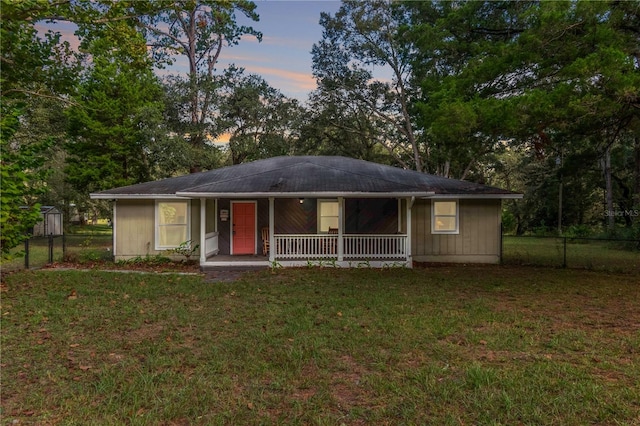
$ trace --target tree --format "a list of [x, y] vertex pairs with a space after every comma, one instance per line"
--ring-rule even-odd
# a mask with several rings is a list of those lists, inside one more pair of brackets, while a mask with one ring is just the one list
[[337, 102], [332, 100], [334, 93], [320, 90], [311, 95], [307, 118], [303, 124], [297, 147], [298, 152], [309, 155], [338, 155], [386, 164], [397, 164], [383, 144], [378, 126], [382, 124], [373, 118], [366, 108], [354, 103]]
[[[345, 1], [334, 17], [323, 12], [320, 22], [324, 28], [323, 39], [312, 47], [313, 71], [319, 87], [315, 96], [315, 105], [340, 113], [334, 116], [333, 127], [353, 136], [349, 139], [357, 143], [356, 139], [373, 140], [387, 151], [397, 164], [420, 171], [424, 171], [424, 158], [428, 153], [420, 142], [411, 118], [410, 111], [412, 100], [416, 95], [415, 87], [410, 84], [411, 69], [409, 45], [399, 38], [399, 29], [405, 17], [402, 11], [391, 3], [382, 1], [368, 2]], [[377, 66], [390, 74], [391, 81], [373, 76]], [[370, 122], [364, 126], [357, 126], [364, 114], [368, 115]], [[343, 111], [349, 114], [347, 120], [341, 120]], [[375, 128], [377, 132], [370, 132], [369, 128]]]
[[34, 26], [37, 21], [51, 15], [64, 15], [68, 13], [67, 4], [27, 1], [19, 2], [1, 1], [0, 6], [1, 19], [0, 36], [0, 62], [2, 69], [0, 77], [0, 148], [1, 156], [0, 173], [2, 189], [0, 209], [0, 244], [3, 259], [24, 239], [26, 234], [39, 219], [39, 206], [37, 202], [46, 173], [42, 167], [48, 155], [51, 142], [49, 138], [37, 139], [29, 138], [15, 139], [16, 135], [24, 124], [28, 107], [34, 98], [46, 98], [55, 102], [59, 108], [65, 101], [62, 95], [73, 81], [74, 60], [68, 45], [60, 42], [60, 35], [49, 32], [40, 36]]
[[40, 218], [39, 204], [36, 203], [36, 198], [42, 189], [38, 184], [43, 181], [44, 175], [41, 167], [45, 160], [44, 152], [49, 148], [49, 140], [12, 147], [11, 140], [19, 126], [19, 117], [22, 111], [15, 109], [11, 110], [3, 106], [0, 121], [0, 147], [2, 154], [0, 173], [2, 188], [0, 203], [0, 223], [1, 227], [0, 244], [3, 259], [10, 258], [11, 250], [20, 244]]
[[[547, 212], [539, 216], [538, 223], [561, 225], [563, 216], [581, 207], [578, 200], [591, 199], [594, 191], [605, 190], [608, 211], [613, 209], [616, 181], [624, 167], [611, 153], [637, 129], [638, 111], [639, 64], [637, 51], [639, 28], [637, 2], [466, 2], [406, 2], [412, 23], [406, 35], [414, 44], [416, 52], [413, 68], [422, 88], [422, 97], [417, 109], [425, 132], [446, 143], [464, 158], [472, 154], [491, 162], [485, 154], [496, 151], [491, 144], [501, 140], [523, 155], [521, 167], [529, 167], [530, 177], [541, 171], [539, 183], [556, 181], [553, 186], [581, 192], [556, 198], [555, 211], [549, 207], [549, 186], [534, 185], [538, 190], [524, 197], [536, 197]], [[599, 166], [603, 171], [599, 189], [590, 176]], [[489, 142], [479, 144], [477, 149], [466, 154], [473, 140]], [[576, 214], [573, 220], [581, 221], [585, 214]], [[454, 143], [459, 140], [462, 151]]]
[[225, 72], [225, 91], [219, 95], [219, 130], [230, 134], [230, 140], [229, 147], [233, 164], [276, 156], [293, 154], [298, 137], [297, 130], [302, 112], [296, 99], [288, 99], [276, 89], [270, 87], [264, 79], [256, 75], [245, 75], [244, 70], [232, 67]]
[[162, 90], [159, 82], [153, 73], [146, 51], [146, 43], [129, 20], [111, 23], [109, 30], [99, 36], [93, 36], [84, 40], [87, 51], [91, 53], [91, 65], [87, 64], [88, 70], [79, 87], [76, 103], [68, 112], [70, 141], [67, 145], [68, 156], [66, 169], [68, 180], [79, 192], [87, 195], [91, 192], [150, 180], [153, 167], [149, 162], [148, 155], [154, 142], [154, 135], [163, 134], [162, 119]]
[[[223, 2], [211, 0], [183, 0], [179, 1], [151, 3], [153, 7], [157, 5], [155, 12], [142, 17], [138, 21], [153, 49], [154, 57], [158, 63], [174, 60], [177, 55], [187, 58], [189, 66], [188, 76], [179, 85], [186, 90], [187, 102], [180, 120], [188, 123], [180, 130], [186, 136], [191, 146], [197, 150], [207, 150], [209, 137], [216, 136], [214, 114], [211, 110], [216, 92], [215, 67], [224, 45], [230, 46], [238, 43], [243, 35], [248, 34], [261, 39], [261, 34], [250, 27], [237, 24], [236, 11], [254, 21], [258, 20], [254, 3], [246, 0], [236, 0]], [[203, 166], [195, 157], [190, 172], [199, 171]]]

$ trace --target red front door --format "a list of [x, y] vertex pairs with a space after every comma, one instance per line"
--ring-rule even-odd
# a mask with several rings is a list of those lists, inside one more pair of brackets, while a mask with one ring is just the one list
[[256, 223], [255, 210], [256, 204], [251, 202], [239, 202], [233, 204], [232, 216], [233, 232], [233, 254], [255, 254], [256, 242]]

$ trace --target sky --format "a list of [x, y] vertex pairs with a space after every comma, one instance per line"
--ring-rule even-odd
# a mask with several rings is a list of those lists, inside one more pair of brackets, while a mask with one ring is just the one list
[[[255, 37], [244, 37], [237, 46], [227, 47], [222, 52], [218, 69], [221, 70], [231, 63], [246, 69], [246, 73], [260, 75], [273, 87], [281, 91], [285, 96], [305, 101], [309, 93], [317, 87], [312, 76], [312, 59], [311, 52], [313, 44], [321, 41], [323, 28], [319, 23], [321, 11], [333, 15], [338, 11], [341, 2], [333, 0], [265, 0], [255, 1], [260, 18], [260, 22], [253, 22], [247, 19], [246, 24], [250, 24], [263, 35], [262, 42], [258, 42]], [[239, 19], [240, 24], [246, 22]]]
[[[323, 28], [319, 23], [321, 11], [334, 15], [341, 5], [340, 1], [332, 0], [254, 0], [256, 11], [260, 18], [258, 22], [251, 21], [241, 13], [237, 14], [237, 22], [241, 25], [249, 25], [263, 34], [262, 41], [258, 42], [254, 36], [244, 36], [238, 45], [223, 48], [216, 69], [221, 73], [230, 63], [243, 68], [246, 74], [256, 74], [262, 76], [270, 86], [277, 89], [287, 97], [295, 98], [302, 102], [306, 101], [308, 94], [317, 87], [312, 76], [312, 60], [311, 51], [313, 44], [321, 41]], [[63, 40], [68, 40], [73, 47], [79, 43], [73, 34], [75, 28], [73, 24], [59, 23], [54, 25], [41, 23], [36, 26], [44, 30], [50, 26], [61, 32]], [[185, 73], [188, 69], [186, 58], [179, 58], [170, 69], [157, 71], [159, 75], [171, 73]]]

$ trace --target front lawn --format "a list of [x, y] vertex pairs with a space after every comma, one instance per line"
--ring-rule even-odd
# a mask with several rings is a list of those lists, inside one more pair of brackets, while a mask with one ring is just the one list
[[464, 424], [640, 424], [640, 287], [638, 276], [587, 271], [520, 267], [458, 267], [376, 270], [301, 269], [254, 272], [233, 283], [205, 283], [200, 276], [68, 271], [27, 271], [6, 275], [2, 288], [1, 373], [2, 423], [175, 425], [242, 424], [392, 425], [405, 424], [459, 425]]

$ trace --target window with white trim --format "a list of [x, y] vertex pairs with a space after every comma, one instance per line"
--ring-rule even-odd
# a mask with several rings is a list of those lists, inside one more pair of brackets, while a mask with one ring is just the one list
[[160, 250], [175, 248], [185, 242], [190, 240], [190, 202], [187, 200], [161, 200], [156, 202], [156, 224], [155, 228], [156, 232], [155, 249]]
[[328, 233], [329, 228], [333, 228], [337, 229], [339, 221], [339, 205], [337, 200], [318, 200], [318, 233]]
[[433, 234], [459, 234], [459, 217], [458, 200], [432, 200], [431, 219], [431, 230]]

